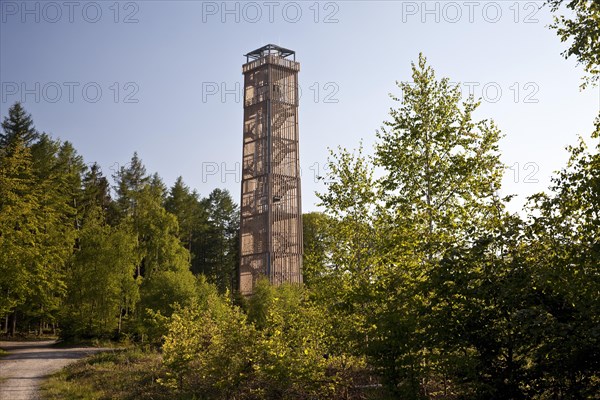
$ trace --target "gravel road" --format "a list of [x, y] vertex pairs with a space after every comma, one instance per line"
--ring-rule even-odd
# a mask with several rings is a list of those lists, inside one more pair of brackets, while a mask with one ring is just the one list
[[76, 347], [72, 348], [58, 348], [54, 346], [55, 341], [22, 342], [10, 342], [0, 341], [0, 347], [10, 353], [6, 356], [0, 358], [0, 400], [34, 400], [38, 398], [40, 384], [47, 376], [76, 361], [91, 354], [109, 349]]

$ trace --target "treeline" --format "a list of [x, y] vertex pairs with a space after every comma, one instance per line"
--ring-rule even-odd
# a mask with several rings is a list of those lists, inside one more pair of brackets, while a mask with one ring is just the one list
[[3, 333], [13, 335], [35, 331], [39, 334], [50, 329], [55, 333], [59, 327], [62, 337], [107, 337], [127, 335], [140, 339], [148, 333], [148, 319], [170, 315], [173, 304], [188, 305], [196, 296], [199, 278], [214, 283], [222, 293], [236, 285], [238, 218], [237, 206], [227, 191], [216, 189], [204, 199], [185, 185], [181, 176], [169, 190], [157, 174], [149, 175], [137, 154], [113, 175], [114, 188], [97, 164], [87, 165], [70, 142], [62, 142], [36, 130], [31, 117], [20, 104], [15, 103], [3, 121], [0, 144], [0, 319]]

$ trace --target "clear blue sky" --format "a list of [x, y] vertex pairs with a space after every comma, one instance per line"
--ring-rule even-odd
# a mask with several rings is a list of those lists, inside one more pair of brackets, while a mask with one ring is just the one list
[[519, 194], [518, 206], [525, 196], [547, 188], [552, 172], [562, 167], [568, 157], [563, 147], [576, 142], [577, 135], [589, 136], [600, 105], [599, 88], [578, 91], [582, 69], [559, 55], [566, 47], [547, 26], [552, 20], [547, 7], [540, 9], [542, 2], [512, 1], [444, 1], [226, 2], [162, 1], [117, 2], [0, 1], [0, 115], [5, 116], [9, 106], [19, 99], [32, 114], [38, 129], [72, 142], [88, 163], [97, 161], [108, 176], [137, 150], [149, 172], [158, 172], [169, 187], [179, 175], [204, 196], [217, 187], [227, 188], [238, 201], [242, 129], [241, 91], [243, 54], [270, 42], [295, 50], [301, 66], [300, 138], [304, 211], [317, 210], [314, 191], [324, 189], [314, 178], [318, 170], [322, 174], [329, 147], [355, 148], [362, 138], [368, 149], [374, 141], [374, 133], [386, 118], [391, 102], [387, 93], [397, 91], [394, 82], [410, 80], [410, 62], [423, 52], [439, 75], [461, 83], [465, 94], [471, 90], [484, 101], [477, 117], [494, 119], [506, 136], [501, 143], [504, 163], [513, 168], [506, 173], [504, 192]]

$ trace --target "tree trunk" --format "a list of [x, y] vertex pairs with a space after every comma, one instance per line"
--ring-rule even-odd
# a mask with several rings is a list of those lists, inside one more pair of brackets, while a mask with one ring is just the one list
[[191, 230], [188, 236], [188, 261], [191, 267], [192, 259], [192, 233]]
[[17, 316], [17, 312], [16, 309], [12, 315], [12, 320], [11, 335], [13, 338], [16, 334], [16, 330]]

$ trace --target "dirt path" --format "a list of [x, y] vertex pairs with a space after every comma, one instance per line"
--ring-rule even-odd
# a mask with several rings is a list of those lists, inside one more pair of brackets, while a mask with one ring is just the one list
[[0, 341], [0, 348], [10, 352], [7, 356], [0, 358], [0, 400], [33, 400], [38, 398], [39, 386], [46, 377], [77, 360], [97, 352], [110, 349], [94, 348], [57, 348], [54, 341], [24, 342], [6, 342]]

